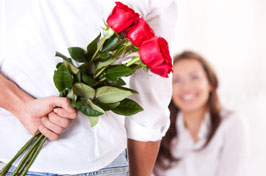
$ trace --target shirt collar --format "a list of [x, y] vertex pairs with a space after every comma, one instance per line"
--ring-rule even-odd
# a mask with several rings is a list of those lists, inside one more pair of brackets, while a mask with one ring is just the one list
[[177, 131], [179, 135], [186, 134], [186, 136], [190, 136], [189, 137], [192, 142], [191, 143], [193, 144], [193, 148], [196, 149], [200, 148], [204, 145], [207, 140], [208, 135], [210, 130], [211, 124], [210, 117], [210, 113], [208, 112], [205, 113], [203, 121], [202, 121], [198, 135], [199, 140], [196, 144], [194, 141], [188, 130], [185, 125], [184, 118], [182, 112], [179, 112], [177, 116], [176, 127], [177, 127]]

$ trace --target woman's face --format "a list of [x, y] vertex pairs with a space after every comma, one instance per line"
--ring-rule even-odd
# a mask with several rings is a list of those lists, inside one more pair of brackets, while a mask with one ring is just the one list
[[211, 89], [211, 87], [208, 81], [207, 76], [200, 62], [194, 59], [189, 59], [185, 60], [181, 60], [175, 63], [173, 67], [174, 72], [173, 75], [173, 101], [176, 106], [180, 108], [181, 111], [186, 112], [190, 112], [198, 110], [200, 110], [205, 107], [206, 104], [209, 97], [209, 93]]

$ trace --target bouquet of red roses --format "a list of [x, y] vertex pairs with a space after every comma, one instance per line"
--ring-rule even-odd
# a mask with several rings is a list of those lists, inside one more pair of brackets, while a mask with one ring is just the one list
[[[57, 64], [53, 79], [55, 85], [58, 90], [61, 97], [67, 97], [70, 101], [72, 106], [87, 116], [90, 122], [91, 127], [96, 125], [100, 116], [107, 111], [111, 111], [120, 115], [129, 116], [134, 114], [143, 110], [141, 106], [134, 101], [128, 98], [132, 94], [138, 92], [123, 86], [127, 85], [122, 78], [134, 74], [135, 71], [141, 68], [145, 70], [149, 70], [154, 73], [167, 78], [172, 69], [172, 60], [170, 56], [167, 42], [164, 38], [155, 36], [154, 32], [144, 19], [139, 16], [134, 10], [119, 2], [116, 2], [116, 6], [114, 7], [105, 24], [105, 29], [87, 46], [86, 50], [79, 47], [72, 47], [68, 48], [70, 58], [56, 51], [56, 56], [61, 57], [64, 61]], [[0, 175], [4, 175], [8, 170], [16, 159], [24, 153], [24, 156], [15, 170], [12, 175], [25, 175], [37, 156], [46, 140], [46, 137], [37, 131], [35, 135], [29, 140], [5, 167], [1, 170]], [[126, 63], [116, 64], [120, 58], [126, 59]]]

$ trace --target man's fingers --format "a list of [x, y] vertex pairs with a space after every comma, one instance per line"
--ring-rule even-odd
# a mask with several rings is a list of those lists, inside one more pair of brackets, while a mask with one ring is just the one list
[[59, 136], [46, 128], [44, 125], [40, 125], [39, 127], [39, 131], [50, 140], [52, 141], [57, 140]]
[[75, 119], [77, 116], [77, 112], [76, 111], [72, 112], [71, 113], [62, 108], [55, 108], [53, 111], [60, 116], [63, 117], [71, 119]]
[[59, 117], [56, 113], [52, 112], [50, 113], [49, 113], [48, 117], [51, 122], [59, 126], [64, 128], [68, 127], [68, 126], [70, 122], [70, 120], [66, 118], [62, 117], [62, 115], [58, 114], [60, 115]]
[[42, 120], [42, 124], [48, 129], [52, 132], [56, 133], [57, 134], [61, 134], [63, 132], [63, 128], [51, 122], [47, 117], [43, 117]]
[[49, 103], [52, 103], [50, 104], [54, 107], [52, 108], [56, 107], [60, 107], [64, 109], [68, 112], [71, 113], [75, 112], [75, 109], [74, 108], [70, 106], [70, 100], [66, 98], [63, 97], [51, 96], [49, 98]]

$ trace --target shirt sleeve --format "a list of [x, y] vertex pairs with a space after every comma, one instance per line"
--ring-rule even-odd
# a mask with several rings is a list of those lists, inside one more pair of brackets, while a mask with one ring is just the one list
[[[172, 94], [172, 77], [170, 74], [169, 78], [163, 78], [152, 73], [148, 71], [148, 77], [141, 68], [140, 70], [136, 71], [135, 74], [130, 77], [130, 87], [138, 91], [139, 93], [132, 96], [131, 98], [137, 102], [143, 107], [144, 111], [140, 112], [135, 115], [128, 117], [126, 117], [125, 124], [127, 131], [128, 138], [139, 141], [156, 141], [160, 140], [165, 134], [169, 127], [170, 123], [168, 106], [170, 102]], [[165, 37], [170, 46], [174, 35], [175, 23], [176, 13], [176, 6], [174, 1], [162, 1], [166, 3], [162, 6], [155, 3], [151, 5], [152, 9], [145, 17], [147, 23], [155, 30], [155, 35]]]
[[152, 10], [148, 13], [144, 17], [149, 25], [154, 29], [155, 33], [155, 35], [163, 37], [167, 40], [171, 48], [173, 42], [175, 38], [175, 32], [177, 21], [177, 5], [175, 0], [163, 0], [165, 1], [158, 0], [154, 0], [151, 6], [152, 6]]
[[214, 175], [221, 176], [245, 176], [245, 171], [247, 163], [250, 145], [249, 142], [249, 130], [247, 122], [245, 116], [244, 116], [240, 114], [237, 114], [230, 116], [228, 120], [228, 127], [225, 132], [224, 140], [224, 144], [221, 152], [220, 163], [216, 174]]
[[4, 21], [4, 15], [3, 17], [4, 13], [4, 1], [0, 1], [0, 74], [1, 72], [1, 68], [4, 56], [3, 55], [4, 52], [3, 49], [4, 51], [3, 46], [3, 42], [4, 42], [3, 38], [4, 36], [3, 31], [4, 23], [3, 25]]

